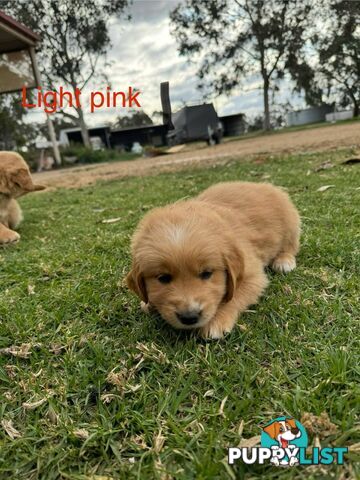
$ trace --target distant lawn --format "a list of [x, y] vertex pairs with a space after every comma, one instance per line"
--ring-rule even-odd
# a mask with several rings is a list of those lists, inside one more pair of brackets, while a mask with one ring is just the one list
[[[25, 344], [20, 352], [25, 358], [9, 353], [0, 354], [1, 423], [9, 428], [9, 420], [19, 435], [13, 440], [0, 425], [0, 479], [41, 479], [101, 480], [120, 479], [289, 479], [355, 479], [360, 474], [354, 453], [350, 453], [344, 466], [279, 468], [268, 466], [228, 467], [226, 461], [227, 447], [260, 433], [259, 424], [286, 413], [300, 420], [305, 411], [317, 415], [326, 410], [338, 432], [320, 439], [322, 445], [350, 446], [360, 442], [359, 416], [359, 294], [360, 238], [359, 165], [340, 166], [314, 173], [314, 167], [328, 160], [338, 163], [352, 153], [348, 150], [332, 153], [272, 157], [263, 164], [231, 161], [225, 166], [102, 183], [83, 189], [52, 192], [24, 197], [21, 201], [25, 214], [20, 245], [0, 250], [0, 349]], [[272, 182], [287, 188], [303, 217], [302, 247], [297, 270], [286, 276], [269, 272], [271, 283], [260, 303], [240, 318], [247, 330], [238, 327], [222, 341], [207, 342], [175, 331], [158, 320], [141, 314], [137, 299], [121, 284], [129, 265], [129, 240], [138, 220], [152, 207], [193, 195], [215, 182], [235, 179]], [[323, 185], [335, 185], [325, 192], [316, 192]], [[116, 223], [101, 223], [113, 218], [121, 218]]]

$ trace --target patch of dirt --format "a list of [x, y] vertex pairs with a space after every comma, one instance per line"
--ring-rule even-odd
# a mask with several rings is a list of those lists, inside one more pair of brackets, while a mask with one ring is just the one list
[[194, 149], [185, 149], [176, 153], [152, 158], [140, 158], [136, 160], [115, 162], [81, 166], [67, 169], [34, 174], [35, 182], [46, 185], [51, 189], [60, 188], [76, 188], [93, 184], [98, 180], [117, 179], [132, 176], [141, 176], [152, 175], [162, 172], [173, 172], [192, 166], [208, 166], [222, 164], [233, 158], [248, 158], [255, 155], [258, 163], [262, 163], [264, 158], [270, 154], [323, 151], [343, 147], [360, 146], [360, 122], [351, 124], [328, 126], [294, 132], [288, 132], [228, 142], [217, 146]]
[[330, 421], [328, 414], [324, 411], [318, 416], [308, 412], [304, 412], [301, 418], [301, 423], [306, 429], [309, 434], [319, 436], [320, 439], [327, 438], [328, 436], [335, 435], [338, 431], [338, 427]]

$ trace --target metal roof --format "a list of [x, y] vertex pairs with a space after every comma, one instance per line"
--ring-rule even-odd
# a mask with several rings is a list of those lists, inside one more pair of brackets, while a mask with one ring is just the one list
[[5, 53], [22, 50], [36, 45], [40, 38], [38, 35], [11, 17], [0, 11], [0, 54]]
[[239, 117], [240, 118], [246, 116], [244, 115], [246, 114], [238, 112], [240, 113], [232, 114], [231, 114], [219, 116], [220, 120], [223, 119], [227, 119]]
[[111, 129], [111, 133], [116, 132], [123, 132], [135, 130], [148, 129], [154, 128], [158, 129], [159, 127], [163, 127], [166, 125], [162, 124], [146, 124], [148, 125], [136, 126], [129, 127], [123, 128], [119, 128]]

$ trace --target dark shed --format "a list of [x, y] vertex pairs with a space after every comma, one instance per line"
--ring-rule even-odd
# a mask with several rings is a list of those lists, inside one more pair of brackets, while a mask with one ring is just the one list
[[214, 132], [219, 130], [219, 119], [215, 110], [213, 104], [201, 104], [203, 105], [186, 106], [173, 114], [172, 119], [175, 129], [168, 135], [174, 139], [175, 143], [182, 143], [197, 140], [207, 140], [209, 137], [209, 130]]
[[143, 126], [112, 130], [110, 136], [110, 140], [112, 148], [123, 146], [127, 149], [131, 148], [134, 142], [138, 142], [141, 146], [150, 145], [157, 147], [166, 145], [167, 141], [166, 137], [168, 130], [168, 125], [149, 125], [147, 126]]
[[[111, 148], [110, 139], [110, 127], [103, 127], [88, 128], [88, 131], [90, 139], [95, 137], [99, 137], [106, 148]], [[83, 144], [83, 141], [81, 131], [79, 128], [75, 128], [71, 129], [66, 129], [61, 131], [66, 134], [67, 138], [70, 143], [74, 143]], [[63, 137], [61, 133], [60, 138]]]
[[229, 115], [219, 117], [220, 120], [223, 126], [224, 136], [238, 136], [244, 134], [246, 130], [246, 126], [245, 115], [241, 113]]

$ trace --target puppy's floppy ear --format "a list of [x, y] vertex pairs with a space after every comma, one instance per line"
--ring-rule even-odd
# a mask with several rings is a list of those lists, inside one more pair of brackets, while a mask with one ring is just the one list
[[35, 185], [33, 182], [30, 174], [26, 169], [22, 168], [17, 170], [11, 174], [11, 182], [21, 188], [24, 192], [30, 192], [37, 191], [45, 189], [45, 187], [40, 185]]
[[136, 293], [140, 298], [140, 299], [146, 303], [148, 303], [148, 298], [145, 281], [144, 277], [141, 273], [137, 268], [133, 266], [132, 270], [128, 274], [126, 277], [126, 281], [128, 288]]
[[228, 302], [233, 298], [236, 287], [243, 275], [244, 269], [244, 255], [238, 247], [233, 240], [229, 240], [227, 251], [225, 253], [225, 261], [227, 277], [227, 281], [226, 290], [224, 298], [224, 302]]
[[276, 422], [273, 422], [273, 423], [263, 428], [263, 429], [271, 438], [275, 439], [276, 437]]
[[8, 173], [6, 172], [0, 171], [0, 193], [7, 195], [11, 194], [11, 191], [9, 183]]
[[291, 418], [287, 419], [286, 418], [286, 423], [288, 423], [289, 424], [291, 428], [297, 428], [295, 421], [295, 419]]

